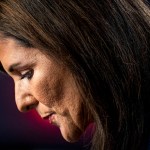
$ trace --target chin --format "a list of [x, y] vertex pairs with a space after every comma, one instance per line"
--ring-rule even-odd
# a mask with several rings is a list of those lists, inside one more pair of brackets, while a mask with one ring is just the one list
[[80, 129], [76, 128], [77, 129], [72, 129], [70, 128], [69, 130], [62, 128], [60, 128], [61, 133], [64, 139], [68, 142], [73, 143], [78, 141], [83, 133]]
[[76, 142], [80, 139], [81, 135], [79, 136], [74, 136], [66, 135], [62, 135], [65, 140], [70, 143], [72, 143]]

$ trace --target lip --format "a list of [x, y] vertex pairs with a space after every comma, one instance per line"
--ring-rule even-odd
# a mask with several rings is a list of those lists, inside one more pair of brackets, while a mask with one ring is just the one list
[[48, 120], [50, 124], [53, 124], [54, 122], [54, 117], [56, 113], [53, 112], [47, 115], [41, 117], [45, 120]]
[[49, 116], [50, 117], [54, 114], [56, 113], [53, 112], [51, 113], [50, 114], [41, 116], [41, 118], [45, 120], [49, 120]]
[[50, 124], [54, 124], [55, 117], [55, 113], [51, 113], [53, 114], [49, 115], [48, 119]]

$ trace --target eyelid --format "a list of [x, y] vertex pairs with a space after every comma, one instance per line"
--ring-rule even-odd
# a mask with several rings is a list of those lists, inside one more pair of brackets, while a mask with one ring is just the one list
[[22, 75], [19, 76], [21, 76], [21, 80], [25, 78], [30, 79], [32, 78], [34, 70], [32, 69], [30, 69], [22, 72], [25, 72], [20, 74]]

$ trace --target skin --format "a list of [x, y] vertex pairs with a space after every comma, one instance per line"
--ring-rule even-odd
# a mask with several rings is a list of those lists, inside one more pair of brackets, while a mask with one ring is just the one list
[[[9, 75], [13, 78], [15, 86], [15, 97], [17, 106], [20, 111], [24, 112], [34, 108], [43, 119], [50, 119], [50, 123], [54, 124], [60, 128], [61, 133], [65, 140], [72, 142], [77, 141], [85, 129], [86, 125], [83, 124], [82, 111], [82, 99], [80, 95], [74, 79], [72, 75], [67, 68], [62, 65], [57, 63], [54, 59], [48, 57], [42, 53], [37, 49], [24, 47], [12, 39], [6, 39], [0, 41], [0, 60], [4, 68]], [[15, 65], [13, 64], [18, 64], [13, 69], [9, 69], [11, 65]], [[48, 116], [53, 113], [52, 117], [48, 117]]]

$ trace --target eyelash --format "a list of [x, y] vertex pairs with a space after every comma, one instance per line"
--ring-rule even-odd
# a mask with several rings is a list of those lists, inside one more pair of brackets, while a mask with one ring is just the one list
[[28, 71], [22, 75], [21, 76], [21, 80], [25, 78], [27, 78], [29, 80], [32, 78], [33, 74], [33, 70], [30, 70]]

